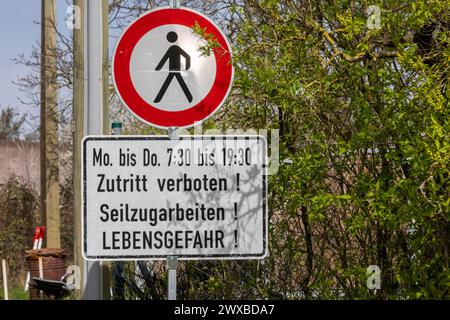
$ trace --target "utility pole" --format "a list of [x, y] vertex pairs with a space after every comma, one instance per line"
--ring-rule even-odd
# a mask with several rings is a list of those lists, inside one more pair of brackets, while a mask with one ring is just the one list
[[102, 0], [102, 31], [103, 35], [102, 42], [102, 55], [103, 65], [102, 69], [103, 79], [103, 134], [109, 135], [111, 130], [109, 118], [109, 96], [110, 98], [109, 85], [109, 0]]
[[[81, 202], [81, 144], [84, 134], [84, 97], [85, 89], [84, 56], [85, 4], [85, 0], [74, 0], [74, 5], [78, 7], [80, 15], [76, 18], [80, 20], [77, 28], [73, 29], [74, 70], [73, 89], [73, 114], [74, 124], [73, 147], [73, 165], [74, 175], [73, 186], [74, 202], [73, 206], [74, 210], [74, 264], [79, 267], [81, 276], [80, 283], [84, 283], [84, 260], [82, 254], [82, 227], [81, 223], [82, 219]], [[76, 295], [79, 300], [83, 297], [83, 293], [80, 289]]]
[[[109, 0], [102, 0], [102, 78], [103, 84], [102, 88], [103, 92], [103, 134], [107, 136], [110, 132], [109, 119]], [[110, 291], [112, 275], [112, 263], [107, 261], [101, 262], [102, 272], [102, 294], [103, 300], [111, 300], [111, 291]]]
[[79, 9], [80, 17], [79, 29], [74, 28], [74, 90], [73, 94], [74, 138], [73, 142], [74, 162], [74, 256], [75, 264], [80, 267], [82, 288], [77, 297], [89, 300], [110, 299], [110, 268], [108, 263], [102, 265], [98, 262], [86, 261], [82, 255], [82, 225], [81, 164], [81, 141], [85, 135], [108, 133], [109, 129], [109, 46], [108, 25], [109, 7], [108, 0], [95, 1], [81, 0], [74, 0], [74, 4]]
[[41, 223], [47, 226], [46, 241], [46, 246], [53, 248], [60, 248], [60, 226], [59, 167], [58, 132], [58, 88], [57, 84], [56, 39], [56, 0], [42, 0], [41, 29], [41, 102], [40, 125], [40, 158], [41, 168], [40, 172], [41, 180], [40, 186]]
[[[85, 17], [84, 24], [85, 28], [83, 34], [85, 60], [83, 65], [84, 69], [84, 78], [85, 82], [84, 87], [84, 135], [98, 135], [103, 133], [108, 126], [104, 124], [105, 119], [105, 112], [107, 118], [108, 100], [104, 96], [110, 96], [103, 91], [106, 87], [105, 81], [108, 82], [108, 90], [109, 88], [108, 65], [109, 63], [107, 42], [108, 36], [104, 34], [107, 29], [104, 25], [105, 17], [105, 9], [107, 15], [108, 9], [108, 1], [93, 1], [83, 0]], [[109, 298], [109, 278], [108, 274], [103, 278], [103, 271], [109, 269], [103, 267], [102, 263], [83, 260], [82, 274], [83, 298], [87, 300], [100, 300]], [[76, 223], [81, 224], [81, 219]], [[80, 250], [81, 249], [81, 237], [80, 239]], [[81, 201], [80, 197], [77, 201]]]

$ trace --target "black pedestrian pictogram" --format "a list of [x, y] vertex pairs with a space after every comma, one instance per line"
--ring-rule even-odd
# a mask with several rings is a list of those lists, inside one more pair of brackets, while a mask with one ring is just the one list
[[[154, 101], [155, 103], [159, 103], [162, 99], [173, 79], [175, 77], [180, 85], [188, 101], [191, 103], [193, 99], [192, 95], [187, 86], [180, 73], [181, 69], [181, 57], [183, 56], [186, 61], [186, 71], [190, 69], [191, 60], [189, 55], [181, 48], [177, 45], [172, 45], [168, 50], [156, 68], [156, 71], [160, 71], [165, 64], [169, 59], [169, 74], [158, 94]], [[167, 35], [167, 39], [170, 43], [174, 43], [178, 40], [178, 36], [176, 32], [171, 31]]]

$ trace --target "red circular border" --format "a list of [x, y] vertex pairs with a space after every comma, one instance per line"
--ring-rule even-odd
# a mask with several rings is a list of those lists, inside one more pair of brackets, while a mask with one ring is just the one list
[[[188, 127], [212, 115], [221, 105], [229, 92], [233, 76], [233, 68], [231, 62], [231, 51], [226, 40], [219, 29], [205, 17], [193, 11], [182, 9], [160, 9], [144, 15], [131, 24], [118, 41], [113, 58], [113, 81], [120, 97], [129, 110], [147, 123], [160, 127]], [[135, 46], [142, 37], [151, 30], [162, 25], [177, 24], [192, 27], [197, 22], [209, 34], [213, 34], [222, 48], [213, 50], [216, 61], [216, 76], [212, 88], [205, 98], [196, 105], [188, 109], [180, 111], [165, 111], [157, 108], [146, 102], [138, 93], [132, 83], [130, 72], [130, 61]]]

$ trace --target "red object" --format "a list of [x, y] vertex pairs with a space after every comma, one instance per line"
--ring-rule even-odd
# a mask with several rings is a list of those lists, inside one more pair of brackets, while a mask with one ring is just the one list
[[44, 226], [42, 226], [40, 232], [40, 234], [39, 239], [43, 239], [44, 238], [45, 232], [46, 227]]
[[42, 246], [44, 239], [45, 230], [45, 226], [43, 226], [42, 225], [40, 234], [39, 238], [38, 245], [37, 249], [41, 249], [42, 247]]
[[34, 236], [33, 241], [33, 247], [36, 242], [37, 240], [38, 242], [40, 235], [41, 229], [38, 225], [38, 227], [36, 227]]
[[[233, 81], [233, 67], [231, 63], [231, 49], [224, 35], [208, 18], [194, 11], [187, 9], [168, 9], [164, 8], [151, 11], [140, 17], [127, 28], [119, 40], [113, 56], [113, 81], [120, 98], [127, 108], [144, 122], [160, 128], [179, 127], [189, 127], [200, 121], [205, 120], [218, 110], [228, 95]], [[221, 47], [220, 49], [214, 49], [214, 55], [216, 62], [216, 76], [212, 88], [203, 100], [193, 107], [180, 111], [168, 111], [159, 109], [144, 100], [138, 93], [133, 84], [130, 73], [130, 63], [134, 48], [141, 39], [152, 29], [168, 24], [181, 25], [191, 28], [197, 23], [209, 35], [213, 35]]]

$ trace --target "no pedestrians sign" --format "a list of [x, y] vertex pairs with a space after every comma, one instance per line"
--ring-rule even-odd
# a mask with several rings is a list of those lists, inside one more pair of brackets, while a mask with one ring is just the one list
[[265, 139], [260, 136], [184, 136], [175, 141], [162, 136], [89, 136], [83, 140], [83, 219], [84, 257], [89, 260], [164, 259], [171, 255], [181, 259], [261, 259], [267, 255], [268, 225], [266, 197], [267, 183], [266, 169], [267, 147]]
[[[150, 11], [140, 17], [128, 26], [118, 41], [113, 58], [112, 74], [117, 93], [123, 103], [133, 114], [146, 123], [163, 129], [171, 127], [188, 127], [206, 119], [216, 112], [225, 101], [231, 89], [233, 78], [233, 67], [231, 63], [231, 48], [225, 36], [217, 26], [206, 16], [186, 8], [178, 9], [163, 8]], [[216, 42], [218, 46], [209, 55], [202, 52], [202, 47], [208, 44], [208, 40]], [[193, 32], [193, 26], [198, 26], [204, 30], [208, 39], [204, 39]]]

